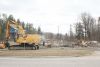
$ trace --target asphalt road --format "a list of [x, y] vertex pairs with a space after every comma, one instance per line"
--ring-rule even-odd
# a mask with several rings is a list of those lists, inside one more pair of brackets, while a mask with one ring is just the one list
[[100, 67], [100, 57], [90, 57], [92, 58], [86, 57], [77, 57], [79, 58], [75, 57], [68, 57], [70, 58], [66, 57], [62, 58], [56, 57], [58, 58], [54, 57], [56, 58], [52, 57], [54, 58], [47, 58], [49, 57], [45, 58], [41, 57], [43, 58], [16, 58], [12, 57], [14, 58], [8, 57], [0, 57], [0, 67]]

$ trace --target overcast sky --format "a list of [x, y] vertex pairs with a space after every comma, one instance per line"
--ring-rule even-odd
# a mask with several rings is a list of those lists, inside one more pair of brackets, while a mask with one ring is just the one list
[[91, 14], [93, 17], [98, 18], [96, 17], [100, 16], [100, 7], [99, 9], [100, 4], [100, 0], [0, 0], [0, 13], [5, 13], [9, 15], [10, 14], [15, 15], [13, 16], [17, 19], [18, 18], [22, 21], [28, 22], [30, 23], [34, 23], [32, 24], [36, 27], [40, 26], [44, 32], [49, 32], [58, 33], [58, 25], [59, 27], [59, 32], [63, 33], [63, 34], [67, 32], [67, 33], [69, 32], [69, 28], [70, 24], [73, 24], [79, 20], [77, 19], [82, 12], [86, 12]]

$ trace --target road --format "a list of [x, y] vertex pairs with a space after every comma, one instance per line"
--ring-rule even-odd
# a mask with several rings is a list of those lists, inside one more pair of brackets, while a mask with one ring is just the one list
[[13, 58], [9, 57], [0, 57], [0, 67], [100, 67], [100, 57], [62, 57], [64, 58], [54, 57], [53, 58], [49, 57], [43, 58], [44, 57], [34, 58], [20, 58], [16, 57], [18, 58], [12, 57]]

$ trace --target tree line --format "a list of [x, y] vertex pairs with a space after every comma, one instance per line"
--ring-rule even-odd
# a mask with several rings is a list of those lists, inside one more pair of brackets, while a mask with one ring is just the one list
[[53, 40], [62, 40], [66, 42], [67, 41], [73, 41], [77, 39], [78, 40], [89, 40], [94, 41], [92, 40], [99, 41], [100, 41], [100, 17], [98, 17], [98, 20], [97, 20], [88, 13], [86, 13], [86, 12], [79, 15], [81, 16], [77, 19], [79, 19], [74, 25], [73, 23], [75, 31], [76, 32], [73, 32], [71, 24], [70, 27], [70, 31], [69, 32], [70, 34], [65, 33], [67, 34], [61, 34], [60, 32], [56, 34], [55, 34], [51, 32], [42, 32], [40, 27], [37, 28], [37, 29], [32, 25], [34, 24], [28, 23], [23, 22], [18, 19], [16, 19], [12, 16], [14, 15], [11, 15], [7, 16], [7, 14], [0, 14], [0, 40], [5, 40], [5, 36], [6, 30], [7, 21], [11, 20], [16, 21], [17, 21], [18, 24], [22, 25], [22, 26], [26, 31], [26, 33], [31, 34], [38, 33], [39, 34], [43, 34], [47, 37], [46, 38]]
[[76, 30], [75, 38], [79, 40], [81, 39], [83, 40], [87, 40], [94, 41], [92, 40], [96, 41], [100, 41], [100, 18], [99, 16], [97, 20], [88, 13], [82, 13], [80, 16], [79, 20], [75, 25], [75, 32]]
[[[61, 40], [63, 40], [63, 42], [70, 41], [82, 40], [89, 41], [99, 41], [100, 43], [100, 17], [96, 18], [95, 19], [92, 15], [91, 17], [91, 14], [84, 12], [83, 14], [82, 12], [78, 18], [78, 22], [77, 20], [75, 24], [71, 24], [70, 27], [69, 35], [67, 32], [65, 35], [63, 35], [60, 33], [57, 34], [49, 33], [48, 37], [52, 39]], [[72, 28], [73, 28], [74, 25], [74, 30], [75, 30], [74, 32]]]

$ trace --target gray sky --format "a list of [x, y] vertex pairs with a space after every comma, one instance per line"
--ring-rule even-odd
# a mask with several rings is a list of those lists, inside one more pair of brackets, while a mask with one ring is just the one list
[[13, 14], [16, 19], [18, 18], [22, 21], [28, 22], [30, 23], [34, 23], [32, 24], [36, 27], [40, 26], [44, 32], [49, 32], [58, 33], [58, 25], [59, 27], [59, 32], [63, 33], [63, 34], [67, 32], [67, 33], [69, 32], [69, 28], [70, 24], [73, 24], [79, 20], [77, 19], [82, 12], [87, 12], [91, 14], [92, 14], [93, 17], [98, 18], [96, 17], [100, 16], [100, 7], [99, 9], [100, 4], [100, 0], [0, 0], [0, 13], [2, 13]]

